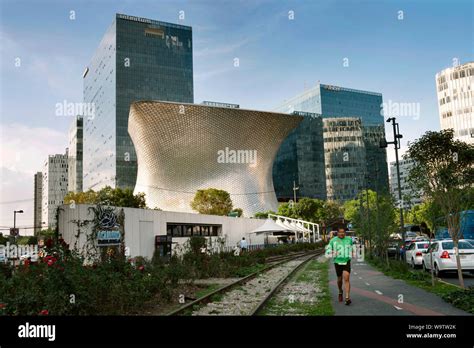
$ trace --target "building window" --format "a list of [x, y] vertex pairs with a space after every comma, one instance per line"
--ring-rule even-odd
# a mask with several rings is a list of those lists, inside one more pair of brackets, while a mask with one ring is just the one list
[[197, 224], [187, 224], [171, 223], [167, 223], [167, 236], [178, 237], [205, 236], [220, 236], [222, 229], [222, 225]]

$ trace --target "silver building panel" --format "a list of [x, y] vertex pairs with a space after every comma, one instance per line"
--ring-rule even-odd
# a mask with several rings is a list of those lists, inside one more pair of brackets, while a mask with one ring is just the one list
[[279, 147], [288, 134], [302, 121], [303, 117], [277, 113], [189, 104], [151, 101], [140, 101], [132, 104], [130, 110], [128, 130], [137, 152], [138, 170], [135, 192], [145, 192], [148, 207], [183, 212], [192, 212], [190, 203], [198, 189], [215, 188], [224, 190], [230, 193], [234, 208], [242, 208], [245, 216], [251, 216], [257, 212], [277, 209], [277, 202], [272, 179], [272, 165]]

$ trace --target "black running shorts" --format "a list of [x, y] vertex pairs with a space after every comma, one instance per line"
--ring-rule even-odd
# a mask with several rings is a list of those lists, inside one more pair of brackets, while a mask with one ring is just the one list
[[343, 271], [347, 271], [349, 274], [351, 271], [351, 269], [350, 260], [344, 265], [342, 265], [335, 263], [335, 267], [336, 273], [338, 277], [341, 277], [343, 273]]

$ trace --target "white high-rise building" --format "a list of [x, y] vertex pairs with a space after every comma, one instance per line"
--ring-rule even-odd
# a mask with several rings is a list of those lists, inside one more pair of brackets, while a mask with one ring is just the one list
[[453, 128], [455, 139], [474, 144], [474, 62], [468, 62], [468, 63], [445, 69], [436, 74], [436, 79], [439, 113], [441, 129], [446, 129]]
[[56, 208], [63, 203], [64, 198], [67, 193], [68, 183], [68, 149], [66, 149], [66, 153], [64, 154], [49, 155], [44, 165], [42, 177], [43, 178], [42, 189], [42, 220], [48, 228], [55, 228], [55, 220]]
[[[422, 202], [420, 193], [416, 192], [409, 183], [408, 178], [410, 169], [414, 166], [414, 161], [409, 158], [399, 160], [400, 178], [400, 185], [402, 189], [402, 193], [403, 209], [409, 209], [415, 205], [421, 204]], [[397, 177], [396, 162], [390, 162], [390, 191], [396, 202], [400, 204], [399, 200], [398, 185]]]

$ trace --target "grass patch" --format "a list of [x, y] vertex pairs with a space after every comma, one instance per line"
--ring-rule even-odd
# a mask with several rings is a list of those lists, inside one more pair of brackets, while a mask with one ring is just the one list
[[237, 270], [236, 269], [235, 276], [240, 277], [244, 277], [261, 270], [268, 266], [258, 263], [257, 264], [245, 267], [242, 267]]
[[326, 261], [321, 262], [316, 260], [314, 260], [309, 263], [293, 277], [293, 281], [297, 283], [315, 283], [320, 292], [314, 297], [312, 302], [304, 302], [292, 301], [288, 298], [284, 300], [278, 298], [278, 296], [271, 299], [262, 311], [260, 315], [271, 315], [276, 313], [278, 315], [294, 315], [317, 316], [325, 316], [334, 315], [334, 311], [332, 304], [329, 288], [329, 271], [328, 262]]
[[196, 292], [195, 295], [196, 298], [200, 298], [209, 294], [221, 287], [223, 285], [215, 284], [210, 284], [210, 285]]
[[366, 258], [367, 262], [386, 275], [396, 279], [400, 279], [405, 281], [409, 284], [440, 296], [445, 301], [460, 309], [468, 312], [474, 315], [474, 288], [472, 287], [461, 291], [458, 287], [440, 282], [435, 278], [434, 287], [432, 284], [431, 273], [427, 272], [414, 270], [409, 267], [408, 264], [402, 261], [392, 260], [388, 263], [377, 258]]

